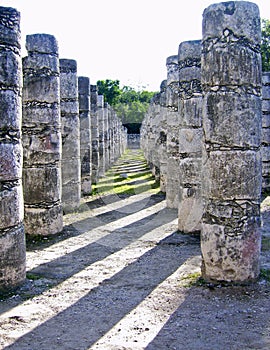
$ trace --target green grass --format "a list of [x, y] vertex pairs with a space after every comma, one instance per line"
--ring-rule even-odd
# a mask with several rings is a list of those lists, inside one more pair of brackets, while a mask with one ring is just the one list
[[180, 285], [184, 287], [189, 288], [195, 286], [200, 286], [205, 285], [206, 282], [205, 282], [201, 276], [201, 272], [193, 272], [195, 273], [191, 273], [185, 276], [181, 279]]
[[260, 273], [260, 277], [265, 280], [269, 282], [270, 282], [270, 269], [261, 269]]
[[[143, 155], [142, 151], [138, 151], [136, 156], [131, 150], [127, 150], [124, 155], [120, 158], [112, 168], [107, 171], [104, 178], [100, 179], [100, 181], [92, 186], [93, 190], [92, 195], [120, 194], [131, 195], [139, 194], [144, 192], [159, 193], [159, 184], [157, 184], [148, 167], [145, 159]], [[137, 171], [133, 171], [132, 167], [140, 169]]]

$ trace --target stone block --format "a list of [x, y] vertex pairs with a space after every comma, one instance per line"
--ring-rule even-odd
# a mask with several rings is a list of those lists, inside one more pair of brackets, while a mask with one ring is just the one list
[[27, 207], [27, 210], [25, 212], [25, 231], [29, 234], [46, 236], [55, 234], [61, 232], [63, 228], [63, 213], [62, 204], [52, 206], [51, 208], [43, 208]]
[[201, 154], [202, 150], [202, 141], [203, 133], [201, 128], [196, 129], [186, 128], [181, 128], [179, 132], [179, 153], [184, 155], [195, 154], [199, 156]]
[[238, 228], [238, 232], [233, 235], [226, 233], [226, 227], [222, 225], [202, 223], [201, 238], [201, 249], [204, 257], [203, 261], [202, 270], [203, 276], [208, 280], [233, 282], [254, 281], [258, 276], [260, 267], [259, 262], [260, 248], [261, 240], [259, 230], [259, 224], [255, 217], [253, 220], [247, 219], [244, 225]]
[[23, 58], [23, 67], [24, 71], [28, 73], [31, 77], [35, 76], [58, 76], [59, 74], [59, 62], [56, 56], [55, 55], [43, 54], [35, 53], [37, 54], [32, 54], [31, 56], [27, 56]]
[[227, 92], [213, 93], [212, 92], [206, 94], [203, 101], [203, 112], [206, 116], [203, 121], [203, 125], [205, 133], [205, 138], [206, 142], [216, 143], [218, 145], [225, 147], [259, 147], [261, 142], [261, 99], [258, 97], [253, 95], [239, 94]]
[[24, 282], [26, 274], [26, 266], [25, 241], [25, 237], [23, 223], [17, 226], [0, 234], [0, 293], [9, 291], [14, 288], [15, 288]]
[[47, 54], [51, 54], [53, 55], [58, 54], [58, 43], [55, 37], [49, 34], [32, 34], [26, 36], [26, 48], [29, 53]]
[[202, 123], [202, 100], [201, 96], [196, 96], [198, 97], [192, 97], [188, 99], [179, 99], [179, 112], [180, 116], [179, 120], [180, 120], [181, 127], [201, 127]]
[[200, 67], [196, 66], [186, 66], [188, 67], [184, 67], [179, 70], [179, 81], [181, 85], [181, 82], [184, 82], [196, 80], [200, 81], [201, 79], [201, 71]]
[[185, 186], [183, 187], [189, 187], [192, 185], [196, 184], [200, 186], [202, 178], [202, 161], [200, 156], [200, 158], [192, 157], [187, 157], [189, 158], [180, 159], [179, 169], [180, 183]]
[[23, 93], [23, 102], [32, 101], [36, 101], [45, 103], [50, 104], [59, 103], [60, 99], [59, 77], [55, 76], [26, 76], [24, 79], [24, 86], [27, 85], [27, 88], [24, 88]]
[[223, 200], [244, 199], [250, 199], [257, 200], [260, 198], [261, 188], [261, 157], [260, 152], [248, 151], [215, 151], [209, 153], [207, 157], [203, 159], [204, 166], [202, 175], [204, 194], [206, 198], [210, 198]]
[[6, 51], [2, 51], [0, 57], [0, 84], [11, 88], [15, 86], [18, 87], [18, 86], [22, 87], [22, 76], [17, 72], [22, 70], [21, 69], [21, 59], [19, 55], [10, 50], [11, 51], [7, 50]]
[[23, 105], [23, 128], [26, 133], [29, 131], [33, 132], [33, 130], [38, 131], [45, 129], [52, 128], [55, 124], [59, 129], [59, 125], [57, 125], [60, 121], [59, 105], [56, 103], [52, 105], [40, 102], [31, 102]]
[[52, 164], [57, 164], [61, 159], [61, 132], [52, 131], [51, 132], [36, 134], [29, 135], [25, 134], [23, 135], [24, 155], [24, 160], [25, 158], [24, 164], [25, 166], [29, 165]]
[[260, 15], [258, 6], [252, 3], [248, 3], [244, 1], [229, 1], [210, 5], [204, 10], [203, 15], [202, 28], [203, 26], [203, 38], [223, 38], [229, 37], [226, 42], [229, 42], [230, 36], [235, 36], [242, 39], [247, 38], [249, 42], [253, 43], [255, 45], [259, 45], [261, 39]]
[[20, 130], [21, 126], [21, 99], [19, 95], [13, 91], [11, 90], [0, 90], [0, 116], [1, 114], [0, 123], [0, 134], [3, 133], [8, 133], [8, 131]]
[[20, 22], [21, 18], [20, 11], [19, 13], [16, 9], [9, 7], [1, 7], [1, 11], [0, 16], [1, 20], [0, 23], [0, 42], [5, 44], [4, 45], [8, 47], [12, 47], [19, 52], [20, 52], [21, 46], [21, 39]]
[[262, 98], [266, 100], [270, 100], [270, 85], [262, 85]]
[[[19, 225], [23, 220], [24, 213], [23, 202], [23, 196], [21, 184], [21, 180], [18, 185], [14, 184], [11, 188], [11, 185], [5, 188], [0, 184], [0, 233], [2, 229]], [[1, 232], [0, 235], [1, 237]]]
[[22, 168], [22, 164], [23, 160], [22, 155], [22, 149], [21, 142], [15, 143], [2, 143], [4, 142], [0, 143], [0, 181], [12, 181], [21, 178]]
[[193, 233], [201, 229], [201, 221], [203, 213], [203, 202], [200, 188], [196, 186], [192, 186], [187, 188], [180, 185], [179, 192], [178, 220], [178, 229], [185, 233]]
[[24, 199], [26, 204], [36, 205], [40, 204], [41, 207], [46, 204], [50, 205], [53, 203], [58, 201], [61, 197], [61, 172], [59, 168], [55, 167], [43, 167], [39, 168], [23, 168], [23, 177]]
[[262, 144], [269, 144], [270, 146], [270, 128], [263, 128], [262, 131], [262, 140], [261, 138]]

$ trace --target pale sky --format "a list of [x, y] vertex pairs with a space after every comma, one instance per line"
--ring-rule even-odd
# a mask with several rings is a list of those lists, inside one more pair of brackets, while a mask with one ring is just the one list
[[[166, 79], [166, 57], [177, 54], [179, 44], [183, 41], [201, 39], [201, 26], [203, 10], [210, 5], [220, 1], [201, 0], [60, 0], [0, 0], [0, 6], [6, 6], [16, 8], [21, 14], [22, 50], [22, 55], [26, 56], [25, 43], [26, 34], [44, 33], [54, 35], [58, 42], [60, 58], [73, 59], [77, 61], [78, 75], [90, 77], [91, 84], [95, 84], [97, 80], [110, 79], [118, 79], [122, 85], [127, 85], [136, 88], [145, 88], [150, 91], [159, 91], [161, 81]], [[270, 19], [270, 0], [257, 0], [252, 2], [256, 3], [260, 9], [261, 18]]]

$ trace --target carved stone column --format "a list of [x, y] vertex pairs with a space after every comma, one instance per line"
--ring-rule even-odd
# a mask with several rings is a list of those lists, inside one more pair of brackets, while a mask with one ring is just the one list
[[80, 148], [81, 170], [81, 191], [82, 195], [90, 195], [92, 192], [92, 156], [91, 133], [91, 126], [90, 107], [91, 109], [90, 100], [90, 80], [88, 77], [84, 77], [80, 76], [78, 79], [79, 103], [80, 132]]
[[99, 174], [99, 123], [98, 116], [97, 101], [98, 97], [97, 90], [97, 86], [92, 84], [90, 88], [91, 92], [91, 127], [92, 149], [92, 183], [95, 183], [94, 184], [98, 182]]
[[48, 235], [55, 234], [61, 231], [63, 227], [63, 215], [61, 197], [61, 153], [62, 147], [60, 113], [60, 90], [59, 69], [58, 44], [54, 36], [46, 34], [35, 34], [26, 36], [26, 48], [28, 52], [28, 56], [23, 59], [23, 121], [22, 125], [23, 135], [23, 152], [24, 156], [23, 167], [23, 183], [25, 207], [25, 229], [28, 234], [37, 235]]
[[264, 72], [262, 78], [263, 85], [262, 88], [262, 145], [261, 149], [262, 155], [262, 191], [266, 193], [270, 193], [270, 72]]
[[259, 263], [261, 239], [260, 234], [261, 160], [261, 96], [261, 60], [260, 49], [261, 35], [260, 16], [258, 6], [252, 3], [241, 1], [232, 1], [212, 5], [205, 9], [203, 16], [202, 67], [202, 83], [204, 95], [203, 102], [203, 124], [204, 138], [202, 168], [203, 180], [203, 196], [206, 204], [203, 216], [201, 236], [201, 245], [203, 261], [202, 266], [202, 273], [204, 278], [209, 281], [248, 282], [257, 278], [259, 274]]
[[182, 42], [179, 46], [179, 52], [178, 56], [179, 62], [179, 112], [180, 116], [179, 121], [180, 126], [179, 135], [179, 155], [180, 153], [179, 166], [180, 183], [179, 190], [178, 225], [179, 230], [186, 233], [192, 233], [200, 230], [203, 208], [201, 192], [201, 169], [202, 147], [202, 101], [201, 78], [201, 41], [195, 40]]
[[179, 200], [179, 112], [178, 108], [179, 100], [179, 78], [178, 59], [178, 55], [174, 55], [167, 58], [166, 64], [167, 66], [167, 84], [166, 93], [167, 115], [167, 153], [168, 157], [167, 162], [167, 174], [166, 197], [167, 206], [170, 208], [178, 208]]
[[22, 167], [21, 120], [21, 100], [22, 78], [21, 53], [20, 13], [12, 8], [0, 7], [0, 63], [1, 67], [0, 74], [0, 292], [10, 290], [23, 282], [25, 278], [25, 241], [23, 221]]
[[60, 59], [60, 100], [61, 118], [62, 140], [62, 199], [63, 209], [65, 213], [71, 212], [79, 208], [81, 196], [81, 174], [80, 151], [80, 125], [79, 114], [78, 91], [77, 64], [76, 60], [64, 59]]

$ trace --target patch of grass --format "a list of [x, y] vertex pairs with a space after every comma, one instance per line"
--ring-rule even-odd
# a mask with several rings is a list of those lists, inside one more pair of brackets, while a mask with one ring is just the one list
[[260, 273], [260, 277], [265, 280], [269, 282], [270, 282], [270, 269], [261, 269]]
[[262, 244], [261, 242], [262, 246], [262, 251], [266, 251], [270, 250], [270, 237], [262, 237]]
[[[93, 184], [92, 189], [92, 195], [104, 195], [108, 194], [125, 195], [129, 196], [146, 192], [156, 193], [159, 192], [159, 184], [156, 182], [149, 169], [146, 162], [142, 151], [136, 154], [130, 150], [127, 150], [123, 156], [116, 163], [113, 167], [106, 172], [105, 177], [101, 179], [97, 184]], [[136, 171], [135, 168], [132, 172], [132, 165], [137, 166], [142, 168], [142, 170]], [[127, 169], [130, 167], [130, 170]]]
[[26, 278], [30, 280], [38, 280], [42, 278], [42, 276], [38, 275], [28, 272], [26, 274]]
[[195, 273], [191, 273], [185, 276], [181, 279], [181, 286], [189, 288], [195, 286], [202, 286], [206, 284], [206, 283], [202, 277], [201, 276], [201, 272], [193, 272]]

